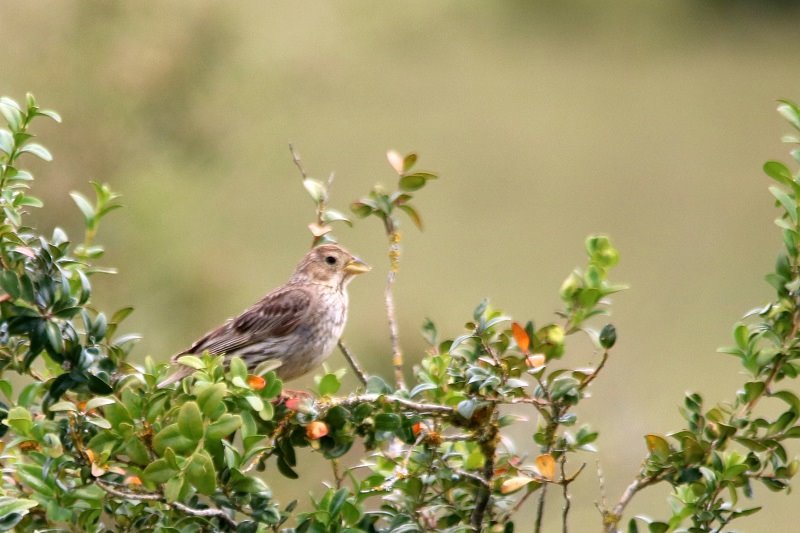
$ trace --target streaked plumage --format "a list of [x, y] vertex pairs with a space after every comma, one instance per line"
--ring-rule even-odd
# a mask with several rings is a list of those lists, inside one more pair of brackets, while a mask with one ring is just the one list
[[[370, 269], [368, 265], [338, 245], [326, 244], [312, 249], [297, 266], [287, 283], [270, 292], [256, 304], [196, 341], [189, 349], [172, 357], [174, 363], [181, 355], [209, 353], [241, 356], [251, 371], [268, 359], [280, 364], [275, 371], [282, 380], [291, 380], [309, 372], [330, 355], [343, 331], [347, 316], [348, 299], [346, 288], [354, 276]], [[175, 373], [164, 380], [158, 387], [164, 387], [182, 379], [194, 371], [182, 365]]]

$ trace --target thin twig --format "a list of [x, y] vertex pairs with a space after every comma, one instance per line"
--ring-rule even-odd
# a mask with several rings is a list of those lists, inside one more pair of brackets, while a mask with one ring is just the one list
[[495, 457], [499, 431], [496, 424], [498, 415], [496, 405], [492, 405], [493, 410], [488, 424], [484, 426], [485, 434], [480, 442], [481, 450], [485, 457], [482, 473], [483, 478], [486, 482], [485, 486], [480, 487], [475, 499], [475, 506], [470, 518], [470, 524], [476, 532], [482, 531], [484, 517], [491, 498], [491, 486], [494, 475], [495, 463]]
[[516, 404], [524, 404], [533, 405], [539, 408], [544, 408], [549, 405], [549, 401], [536, 398], [524, 397], [517, 398], [512, 398], [508, 399], [498, 398], [491, 398], [491, 400], [497, 402], [497, 403], [513, 405]]
[[363, 385], [367, 386], [367, 376], [363, 369], [360, 365], [355, 357], [342, 340], [338, 340], [338, 346], [343, 355], [353, 370], [356, 376]]
[[611, 511], [606, 511], [603, 513], [605, 532], [610, 533], [616, 532], [616, 527], [623, 514], [625, 508], [637, 492], [661, 480], [665, 472], [663, 471], [651, 476], [639, 476], [627, 487], [619, 501]]
[[308, 177], [301, 159], [299, 153], [296, 152], [293, 145], [290, 142], [289, 149], [292, 156], [293, 162], [300, 172], [303, 179], [305, 179]]
[[565, 470], [566, 454], [562, 454], [560, 461], [560, 466], [562, 482], [562, 492], [564, 500], [564, 505], [562, 513], [562, 533], [568, 533], [568, 515], [571, 504], [571, 500], [568, 489], [569, 482], [567, 479]]
[[600, 503], [601, 509], [607, 509], [607, 495], [604, 475], [602, 469], [601, 464], [599, 458], [596, 462], [598, 480], [599, 484], [600, 499]]
[[490, 485], [488, 481], [482, 477], [474, 473], [458, 469], [453, 471], [456, 475], [464, 477], [474, 481], [486, 488], [490, 488]]
[[544, 512], [544, 506], [546, 499], [546, 492], [549, 484], [544, 484], [541, 488], [539, 495], [535, 525], [534, 529], [535, 533], [540, 533], [542, 529], [542, 525]]
[[234, 528], [238, 527], [238, 523], [225, 512], [219, 509], [199, 509], [193, 508], [179, 502], [167, 502], [163, 495], [157, 493], [147, 492], [134, 492], [117, 488], [96, 477], [93, 482], [104, 491], [109, 494], [121, 498], [140, 501], [157, 501], [184, 513], [194, 516], [208, 518], [219, 518]]
[[596, 379], [600, 372], [604, 367], [609, 357], [609, 353], [608, 350], [604, 350], [602, 358], [598, 366], [594, 370], [581, 384], [579, 388], [580, 390], [584, 390], [595, 379]]
[[391, 221], [387, 217], [385, 220], [386, 230], [390, 240], [389, 251], [390, 268], [387, 277], [387, 281], [385, 291], [385, 304], [389, 326], [392, 349], [392, 363], [394, 370], [396, 384], [399, 390], [405, 390], [406, 388], [403, 372], [403, 357], [399, 342], [399, 330], [396, 316], [393, 292], [394, 285], [399, 268], [400, 254], [401, 253], [400, 242], [401, 237], [399, 231], [395, 229]]
[[398, 397], [374, 393], [366, 393], [368, 394], [354, 395], [342, 398], [333, 398], [323, 402], [318, 406], [322, 409], [333, 407], [339, 405], [346, 407], [354, 406], [363, 403], [380, 403], [389, 404], [394, 403], [407, 409], [421, 413], [434, 414], [445, 416], [453, 416], [456, 412], [455, 408], [437, 404], [431, 404], [421, 403]]
[[453, 435], [444, 435], [440, 436], [441, 442], [449, 442], [470, 441], [476, 441], [476, 435], [472, 434], [455, 434]]

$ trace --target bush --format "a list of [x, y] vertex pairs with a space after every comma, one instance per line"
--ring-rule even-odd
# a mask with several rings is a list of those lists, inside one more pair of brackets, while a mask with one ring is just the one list
[[[534, 531], [540, 531], [546, 497], [563, 498], [563, 530], [568, 530], [570, 484], [584, 471], [575, 453], [594, 450], [598, 433], [578, 422], [574, 410], [607, 366], [618, 333], [606, 320], [609, 296], [625, 287], [608, 279], [620, 256], [605, 235], [586, 240], [587, 265], [570, 273], [558, 292], [564, 305], [557, 322], [542, 324], [513, 320], [484, 301], [475, 308], [460, 337], [440, 340], [435, 324], [427, 319], [422, 331], [430, 346], [407, 384], [392, 295], [401, 260], [400, 215], [422, 228], [422, 220], [412, 203], [414, 194], [438, 176], [416, 169], [417, 155], [387, 154], [398, 179], [396, 192], [377, 187], [350, 207], [356, 217], [378, 217], [387, 236], [389, 268], [385, 296], [392, 348], [393, 380], [365, 375], [352, 353], [339, 344], [362, 385], [341, 395], [341, 370], [320, 376], [315, 396], [283, 397], [281, 381], [269, 370], [251, 372], [239, 358], [224, 367], [221, 356], [185, 356], [181, 361], [197, 370], [175, 388], [156, 388], [171, 369], [148, 358], [141, 366], [126, 360], [137, 337], [119, 333], [130, 307], [106, 315], [92, 306], [92, 277], [114, 271], [96, 265], [104, 250], [95, 241], [100, 221], [120, 204], [108, 185], [93, 183], [95, 200], [71, 193], [86, 223], [82, 242], [75, 244], [58, 228], [48, 237], [25, 225], [27, 211], [43, 204], [28, 192], [34, 177], [19, 166], [29, 155], [50, 161], [49, 151], [31, 140], [30, 124], [39, 117], [60, 118], [28, 96], [24, 107], [5, 97], [0, 104], [8, 128], [0, 129], [0, 188], [4, 219], [0, 228], [0, 371], [25, 377], [25, 385], [15, 390], [9, 379], [0, 379], [4, 474], [0, 499], [0, 529], [277, 531], [287, 523], [297, 532], [394, 531], [514, 531], [514, 515], [526, 502], [538, 508]], [[636, 532], [644, 521], [648, 531], [723, 531], [734, 519], [760, 510], [745, 505], [759, 483], [774, 491], [786, 491], [799, 463], [788, 456], [785, 443], [800, 436], [800, 398], [778, 384], [797, 377], [800, 367], [800, 248], [800, 177], [778, 162], [768, 162], [763, 170], [780, 185], [769, 188], [782, 212], [776, 223], [782, 230], [784, 247], [768, 280], [778, 293], [773, 303], [749, 313], [734, 329], [734, 346], [721, 350], [739, 359], [748, 379], [729, 401], [705, 408], [701, 394], [687, 394], [681, 410], [687, 426], [667, 436], [645, 435], [643, 468], [613, 507], [599, 510], [604, 531], [615, 532], [631, 499], [644, 488], [665, 482], [672, 487], [670, 514], [664, 521], [630, 519], [627, 531]], [[278, 474], [294, 479], [298, 455], [314, 452], [330, 460], [335, 483], [297, 514], [295, 501], [281, 508], [264, 479]], [[309, 178], [294, 153], [305, 187], [318, 207], [311, 227], [314, 243], [333, 241], [331, 223], [351, 221], [328, 205], [331, 184]], [[521, 418], [508, 413], [508, 405], [523, 405], [539, 420], [531, 433], [540, 453], [526, 462], [502, 435]], [[588, 335], [600, 359], [592, 369], [573, 367], [567, 348], [574, 335]], [[341, 470], [338, 460], [359, 441], [368, 452], [368, 467]], [[783, 101], [778, 109], [800, 132], [800, 109]], [[760, 413], [761, 402], [782, 406], [774, 417]], [[800, 149], [791, 153], [800, 163]]]

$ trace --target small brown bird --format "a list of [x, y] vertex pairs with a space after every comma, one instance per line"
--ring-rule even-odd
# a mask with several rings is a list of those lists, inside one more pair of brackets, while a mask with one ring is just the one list
[[[280, 365], [274, 371], [283, 380], [290, 380], [303, 375], [318, 365], [329, 356], [343, 331], [347, 316], [348, 298], [346, 287], [354, 276], [369, 271], [371, 267], [338, 245], [323, 244], [308, 252], [285, 284], [273, 290], [246, 311], [199, 339], [188, 349], [172, 357], [172, 362], [176, 362], [181, 355], [200, 354], [206, 351], [215, 354], [225, 354], [227, 360], [231, 356], [240, 356], [251, 371], [269, 359]], [[178, 381], [191, 374], [195, 369], [182, 365], [179, 370], [157, 385], [162, 388]]]

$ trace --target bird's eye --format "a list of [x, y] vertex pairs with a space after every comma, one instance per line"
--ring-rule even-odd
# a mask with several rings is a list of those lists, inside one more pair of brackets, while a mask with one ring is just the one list
[[332, 256], [326, 256], [325, 258], [325, 262], [330, 265], [334, 265], [338, 262], [337, 261], [336, 257]]

